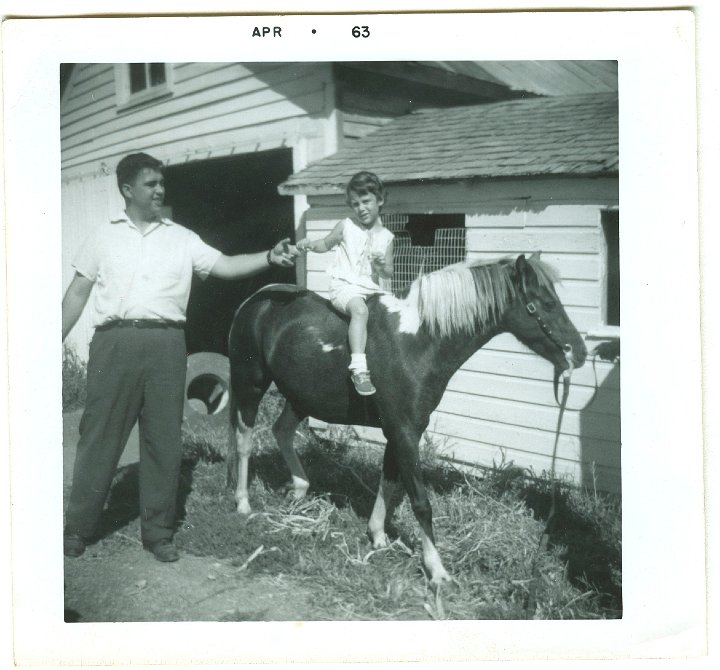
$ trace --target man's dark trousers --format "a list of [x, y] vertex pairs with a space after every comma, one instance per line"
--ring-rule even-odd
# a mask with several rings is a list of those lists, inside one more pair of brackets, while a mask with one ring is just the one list
[[97, 329], [91, 343], [87, 371], [87, 400], [81, 423], [70, 498], [66, 513], [65, 532], [91, 538], [94, 534], [121, 456], [135, 421], [139, 419], [140, 451], [140, 511], [142, 540], [145, 545], [172, 538], [181, 458], [181, 429], [187, 359], [184, 330], [173, 327], [115, 327]]

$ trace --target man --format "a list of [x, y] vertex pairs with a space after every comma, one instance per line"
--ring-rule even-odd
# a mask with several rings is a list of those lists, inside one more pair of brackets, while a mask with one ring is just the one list
[[81, 555], [95, 531], [120, 458], [134, 423], [139, 420], [140, 444], [140, 511], [142, 543], [159, 561], [168, 562], [180, 558], [172, 541], [181, 458], [181, 428], [183, 412], [186, 363], [184, 324], [193, 271], [204, 279], [209, 275], [225, 279], [250, 277], [273, 266], [292, 266], [294, 261], [286, 239], [267, 252], [227, 257], [206, 244], [193, 232], [160, 216], [164, 198], [163, 164], [145, 153], [127, 155], [117, 166], [117, 183], [125, 204], [125, 210], [93, 231], [73, 263], [76, 273], [62, 301], [63, 341], [77, 322], [95, 286], [94, 302], [97, 315], [87, 368], [87, 400], [82, 420], [64, 534], [64, 554], [73, 558]]

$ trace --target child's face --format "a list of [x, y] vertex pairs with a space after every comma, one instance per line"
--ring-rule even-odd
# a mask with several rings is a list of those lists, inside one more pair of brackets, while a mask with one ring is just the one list
[[356, 216], [358, 221], [365, 227], [370, 227], [376, 223], [380, 214], [380, 209], [383, 204], [383, 200], [377, 198], [374, 194], [370, 193], [359, 194], [351, 191], [349, 199], [349, 204]]

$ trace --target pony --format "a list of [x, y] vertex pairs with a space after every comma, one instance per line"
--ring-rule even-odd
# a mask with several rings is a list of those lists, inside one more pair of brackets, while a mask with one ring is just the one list
[[420, 529], [423, 564], [433, 588], [451, 580], [436, 549], [432, 523], [432, 511], [419, 464], [419, 441], [452, 376], [471, 355], [499, 333], [507, 332], [554, 365], [555, 379], [584, 363], [587, 353], [583, 339], [569, 319], [554, 289], [560, 276], [536, 254], [490, 262], [459, 263], [416, 278], [399, 296], [386, 293], [368, 297], [367, 359], [377, 393], [363, 398], [354, 391], [349, 376], [348, 318], [333, 309], [328, 300], [311, 291], [279, 283], [259, 289], [236, 310], [229, 335], [230, 383], [230, 447], [228, 453], [228, 485], [234, 489], [238, 513], [249, 514], [248, 464], [259, 403], [273, 381], [286, 402], [271, 429], [292, 476], [292, 494], [301, 499], [310, 485], [293, 445], [294, 434], [301, 420], [311, 416], [329, 423], [380, 427], [387, 441], [378, 492], [367, 528], [374, 549], [387, 546], [386, 522], [406, 491]]

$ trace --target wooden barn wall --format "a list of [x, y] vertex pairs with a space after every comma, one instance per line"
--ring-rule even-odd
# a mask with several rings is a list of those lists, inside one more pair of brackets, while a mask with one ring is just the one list
[[[63, 231], [63, 291], [72, 277], [71, 261], [92, 226], [112, 215], [122, 203], [115, 184], [114, 169], [120, 157], [135, 151], [146, 151], [169, 165], [286, 147], [293, 148], [293, 170], [298, 171], [311, 162], [336, 151], [338, 147], [338, 120], [333, 106], [334, 96], [330, 64], [291, 64], [185, 63], [169, 64], [172, 95], [136, 106], [118, 106], [115, 64], [76, 64], [61, 102], [61, 136]], [[68, 340], [85, 358], [90, 335], [88, 308]], [[306, 201], [304, 196], [296, 196], [297, 226]]]
[[[124, 205], [118, 190], [115, 175], [99, 173], [63, 183], [61, 196], [62, 200], [62, 273], [63, 291], [69, 285], [74, 273], [71, 263], [92, 228], [108, 218], [108, 212], [117, 211]], [[92, 320], [94, 311], [92, 307], [94, 298], [92, 294], [89, 301], [80, 319], [66, 340], [67, 344], [74, 349], [83, 360], [87, 359], [88, 348], [93, 332]]]
[[[602, 326], [603, 275], [603, 234], [600, 220], [602, 211], [618, 205], [617, 179], [577, 180], [495, 181], [485, 184], [407, 186], [391, 188], [385, 213], [466, 213], [467, 257], [489, 259], [537, 251], [561, 273], [562, 282], [557, 291], [569, 315], [586, 339], [589, 350], [597, 344], [592, 335]], [[558, 411], [552, 388], [552, 366], [506, 333], [493, 339], [457, 371], [429, 425], [430, 432], [448, 456], [463, 462], [485, 466], [511, 461], [536, 473], [550, 471]], [[556, 456], [555, 472], [576, 482], [612, 491], [620, 490], [620, 366], [589, 358], [584, 368], [575, 371]], [[312, 197], [305, 218], [310, 237], [326, 234], [339, 218], [348, 215], [341, 196]], [[324, 294], [329, 279], [325, 271], [333, 254], [308, 254], [307, 287]], [[379, 431], [360, 431], [370, 438], [382, 439]]]
[[303, 148], [311, 161], [327, 154], [326, 144], [336, 129], [327, 125], [334, 99], [330, 68], [323, 64], [296, 64], [180, 63], [169, 65], [172, 94], [162, 99], [136, 106], [119, 107], [116, 92], [116, 72], [114, 64], [80, 64], [76, 66], [61, 104], [61, 132], [62, 166], [66, 176], [92, 171], [103, 162], [114, 164], [123, 155], [133, 150], [150, 150], [161, 160], [175, 162], [292, 146], [301, 140], [310, 141], [311, 146]]

